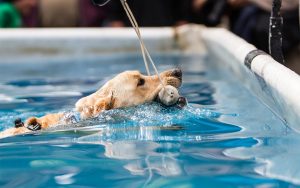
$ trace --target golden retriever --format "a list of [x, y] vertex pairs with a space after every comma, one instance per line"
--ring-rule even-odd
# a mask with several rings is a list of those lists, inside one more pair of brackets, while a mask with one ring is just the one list
[[[149, 76], [142, 75], [139, 71], [126, 71], [119, 74], [105, 84], [96, 92], [77, 101], [75, 107], [77, 112], [79, 112], [82, 119], [93, 118], [103, 111], [117, 108], [134, 106], [153, 101], [157, 98], [159, 91], [163, 88], [157, 75]], [[39, 118], [35, 117], [31, 117], [26, 120], [24, 125], [19, 119], [15, 124], [17, 125], [13, 128], [8, 129], [0, 133], [0, 138], [27, 133], [33, 131], [31, 127], [33, 126], [36, 130], [49, 128], [59, 124], [68, 124], [71, 122], [65, 117], [65, 113], [58, 113], [56, 114], [49, 114]], [[173, 86], [176, 88], [180, 88], [182, 81], [182, 73], [180, 69], [173, 69], [161, 73], [160, 76], [164, 84]]]

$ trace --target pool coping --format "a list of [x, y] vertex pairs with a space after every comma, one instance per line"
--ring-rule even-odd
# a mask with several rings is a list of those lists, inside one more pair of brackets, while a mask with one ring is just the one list
[[[100, 56], [111, 53], [133, 53], [139, 50], [139, 43], [135, 34], [131, 28], [113, 29], [115, 28], [80, 28], [76, 29], [68, 28], [42, 28], [38, 29], [0, 29], [0, 50], [1, 62], [32, 61], [54, 60], [72, 57], [75, 59], [83, 57], [91, 57]], [[175, 49], [176, 43], [174, 39], [174, 29], [170, 28], [146, 28], [142, 32], [150, 52], [160, 52], [160, 53], [173, 51]]]
[[216, 55], [224, 64], [219, 66], [228, 66], [239, 80], [257, 97], [268, 107], [287, 125], [298, 132], [300, 132], [300, 76], [296, 73], [274, 60], [271, 56], [264, 52], [260, 51], [254, 46], [225, 29], [221, 28], [208, 28], [195, 25], [187, 27], [178, 28], [178, 32], [184, 38], [187, 34], [191, 38], [201, 38], [201, 40], [188, 40], [194, 44], [186, 46], [192, 46], [192, 52], [196, 46], [199, 45], [201, 49], [204, 43], [208, 51]]

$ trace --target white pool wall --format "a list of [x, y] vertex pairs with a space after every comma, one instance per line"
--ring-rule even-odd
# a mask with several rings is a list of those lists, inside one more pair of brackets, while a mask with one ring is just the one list
[[[199, 43], [199, 48], [203, 48], [203, 42], [208, 50], [208, 55], [213, 55], [217, 56], [221, 64], [218, 66], [229, 66], [239, 80], [254, 94], [290, 127], [299, 132], [300, 132], [300, 76], [276, 61], [270, 55], [259, 55], [253, 59], [250, 70], [244, 63], [246, 55], [257, 48], [225, 29], [213, 29], [197, 26], [190, 26], [191, 27], [181, 28], [180, 32], [184, 35], [195, 36], [194, 38], [199, 38], [198, 35], [200, 35], [201, 41], [194, 40], [192, 46], [196, 46], [196, 43]], [[198, 29], [195, 34], [191, 33], [196, 30]], [[190, 28], [195, 27], [194, 30]]]
[[[135, 34], [132, 29], [128, 28], [118, 29], [105, 28], [97, 29], [88, 29], [84, 28], [80, 29], [57, 29], [0, 29], [0, 52], [1, 62], [11, 62], [20, 61], [24, 62], [28, 61], [40, 61], [49, 60], [85, 58], [99, 56], [111, 53], [136, 53], [139, 48], [139, 43]], [[151, 28], [143, 30], [143, 35], [150, 51], [163, 53], [174, 49], [175, 44], [174, 37], [174, 30], [170, 28], [162, 28], [158, 29]]]

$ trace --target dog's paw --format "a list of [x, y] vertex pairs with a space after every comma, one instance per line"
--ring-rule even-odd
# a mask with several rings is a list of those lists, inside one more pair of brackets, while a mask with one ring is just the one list
[[15, 127], [16, 128], [24, 127], [24, 123], [22, 122], [21, 118], [18, 118], [14, 121]]
[[41, 130], [42, 126], [38, 121], [37, 118], [33, 117], [32, 117], [28, 119], [26, 123], [27, 127], [26, 125], [27, 129], [28, 129], [32, 131], [36, 131]]

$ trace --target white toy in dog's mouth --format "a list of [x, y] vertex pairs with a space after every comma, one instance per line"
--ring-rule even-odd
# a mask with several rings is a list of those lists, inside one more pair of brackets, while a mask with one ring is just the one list
[[159, 93], [158, 96], [158, 102], [159, 102], [166, 106], [173, 106], [175, 105], [179, 107], [180, 108], [182, 108], [187, 105], [187, 101], [186, 98], [180, 96], [177, 88], [174, 87], [170, 85], [166, 85], [168, 86], [163, 87]]
[[175, 104], [178, 100], [180, 96], [179, 95], [178, 90], [174, 87], [170, 85], [168, 85], [161, 89], [161, 90], [158, 95], [160, 102], [167, 106], [170, 106]]

